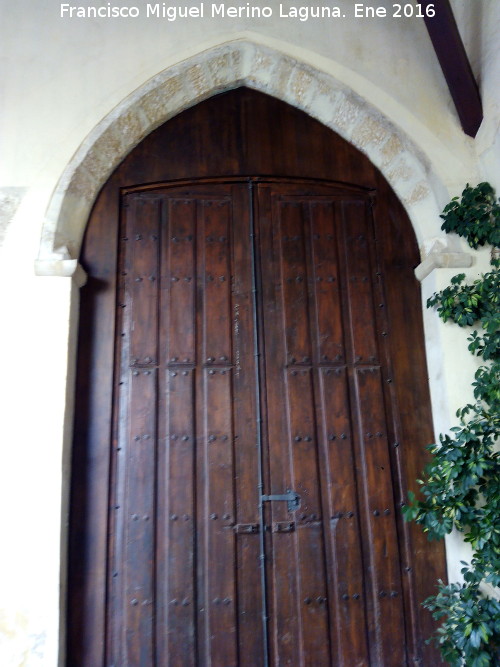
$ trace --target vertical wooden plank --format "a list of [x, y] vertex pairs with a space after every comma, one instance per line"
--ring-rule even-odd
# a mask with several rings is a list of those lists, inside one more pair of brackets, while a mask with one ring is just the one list
[[156, 472], [155, 449], [156, 435], [155, 431], [156, 411], [156, 370], [137, 369], [132, 371], [130, 398], [131, 409], [128, 436], [129, 447], [126, 464], [125, 483], [127, 488], [122, 517], [124, 522], [123, 557], [124, 652], [126, 664], [153, 665], [155, 659], [154, 610], [155, 598], [154, 584], [155, 574], [155, 483]]
[[187, 667], [196, 665], [196, 618], [195, 559], [196, 555], [195, 464], [195, 418], [194, 413], [195, 389], [195, 294], [196, 274], [194, 244], [196, 199], [178, 196], [175, 192], [163, 194], [165, 216], [161, 252], [162, 261], [160, 291], [160, 354], [159, 437], [157, 506], [158, 510], [157, 573], [157, 660], [169, 667]]
[[328, 362], [345, 362], [344, 336], [340, 287], [340, 270], [337, 245], [336, 230], [339, 220], [339, 207], [337, 202], [327, 197], [321, 198], [309, 199], [308, 213], [310, 222], [310, 241], [312, 254], [310, 271], [312, 276], [313, 292], [313, 306], [311, 316], [311, 328], [314, 333], [315, 351], [314, 357], [317, 362], [324, 364]]
[[204, 382], [205, 386], [205, 501], [206, 541], [204, 546], [205, 554], [205, 585], [207, 605], [207, 631], [208, 657], [211, 665], [237, 665], [237, 637], [235, 569], [235, 537], [233, 528], [235, 510], [233, 481], [234, 477], [233, 436], [231, 413], [231, 369], [214, 368], [205, 370]]
[[300, 201], [288, 200], [283, 201], [276, 196], [273, 203], [273, 215], [274, 241], [280, 253], [278, 269], [280, 273], [282, 283], [281, 296], [284, 321], [283, 324], [286, 328], [286, 335], [283, 341], [286, 344], [287, 363], [311, 363], [311, 347], [309, 331], [308, 284], [309, 279], [305, 258], [306, 232], [304, 228], [304, 211]]
[[359, 508], [357, 494], [355, 458], [353, 447], [352, 419], [349, 398], [346, 367], [325, 367], [319, 370], [320, 409], [322, 417], [321, 435], [323, 446], [326, 481], [329, 527], [327, 540], [329, 553], [329, 598], [333, 632], [332, 642], [334, 646], [332, 652], [336, 659], [336, 664], [345, 666], [369, 663], [367, 642], [365, 606], [366, 602], [365, 581], [361, 544]]
[[[312, 337], [317, 343], [319, 334], [315, 329], [314, 305], [310, 299], [316, 276], [311, 260], [312, 231], [308, 198], [282, 198], [286, 201], [274, 207], [275, 217], [273, 221], [281, 243], [280, 266], [283, 306], [282, 328], [277, 328], [275, 335], [281, 337], [287, 351], [288, 368], [285, 373], [286, 407], [288, 426], [288, 453], [292, 467], [292, 487], [301, 497], [300, 510], [295, 513], [297, 529], [295, 542], [297, 575], [297, 611], [300, 628], [302, 662], [306, 665], [313, 665], [330, 660], [329, 647], [329, 627], [320, 478], [319, 473], [317, 425], [314, 404], [311, 330], [317, 335]], [[271, 445], [270, 456], [274, 452]]]
[[232, 358], [235, 488], [235, 529], [237, 560], [238, 667], [253, 667], [263, 663], [263, 612], [261, 582], [260, 537], [259, 532], [245, 532], [259, 527], [259, 512], [258, 463], [256, 388], [258, 359], [254, 355], [255, 332], [253, 318], [252, 281], [252, 261], [250, 227], [250, 193], [247, 183], [231, 186], [232, 206], [232, 334]]
[[344, 250], [345, 254], [347, 299], [352, 346], [351, 353], [351, 361], [358, 363], [378, 363], [379, 358], [375, 325], [376, 321], [374, 309], [372, 286], [373, 269], [370, 253], [370, 246], [373, 242], [373, 232], [366, 222], [366, 216], [367, 202], [363, 200], [342, 202], [342, 224], [344, 236]]
[[168, 272], [162, 289], [168, 291], [169, 297], [164, 305], [168, 309], [167, 322], [168, 329], [166, 359], [167, 363], [194, 363], [195, 351], [195, 309], [196, 287], [195, 245], [196, 223], [196, 198], [173, 193], [165, 196], [168, 209], [168, 226], [164, 241], [166, 247], [164, 252], [168, 254]]
[[318, 443], [313, 394], [312, 372], [311, 368], [287, 368], [286, 376], [287, 398], [287, 408], [289, 424], [289, 453], [293, 466], [292, 487], [300, 496], [301, 504], [294, 517], [297, 525], [295, 549], [298, 585], [297, 608], [301, 630], [303, 665], [316, 665], [330, 662], [329, 624], [325, 561], [325, 552], [318, 454]]
[[126, 296], [130, 301], [130, 306], [126, 302], [125, 307], [130, 307], [130, 322], [129, 336], [130, 364], [156, 364], [158, 356], [157, 326], [158, 294], [156, 280], [151, 280], [151, 276], [158, 275], [158, 246], [160, 202], [157, 197], [145, 195], [136, 195], [126, 198], [132, 201], [127, 206], [127, 216], [126, 233], [128, 253], [124, 268]]
[[198, 505], [199, 524], [203, 526], [199, 547], [203, 560], [198, 566], [201, 576], [204, 637], [201, 662], [208, 665], [236, 665], [238, 660], [235, 538], [233, 527], [235, 514], [232, 400], [231, 324], [232, 320], [230, 292], [231, 280], [231, 203], [228, 196], [200, 198], [198, 205], [198, 259], [201, 269], [198, 287], [201, 301], [198, 316], [199, 337], [198, 360], [200, 367], [200, 378], [197, 389], [199, 394], [198, 464], [199, 468]]
[[121, 273], [123, 285], [121, 328], [121, 377], [118, 401], [118, 436], [113, 472], [115, 491], [112, 513], [113, 520], [112, 557], [113, 563], [110, 574], [110, 612], [108, 623], [111, 630], [110, 653], [115, 661], [134, 664], [153, 665], [155, 657], [154, 607], [155, 601], [155, 527], [157, 380], [156, 368], [158, 351], [157, 328], [157, 282], [145, 279], [151, 275], [158, 275], [158, 244], [160, 204], [156, 198], [133, 196], [123, 206], [125, 219]]
[[[378, 348], [377, 311], [385, 305], [375, 302], [376, 265], [374, 259], [372, 226], [367, 202], [346, 200], [342, 205], [342, 230], [345, 258], [345, 283], [347, 287], [351, 371], [351, 390], [356, 408], [356, 458], [360, 483], [358, 487], [363, 535], [365, 562], [369, 644], [371, 659], [390, 665], [404, 664], [406, 659], [404, 613], [399, 562], [400, 558], [394, 503], [394, 491], [388, 441], [390, 425], [383, 394], [381, 359]], [[401, 639], [398, 643], [393, 642], [394, 630]]]
[[159, 441], [164, 443], [164, 452], [161, 458], [158, 497], [158, 504], [162, 511], [158, 534], [158, 591], [161, 629], [158, 641], [158, 659], [170, 667], [196, 666], [196, 617], [195, 562], [196, 551], [195, 528], [195, 437], [194, 402], [195, 369], [170, 365], [165, 371], [164, 387], [166, 396], [166, 436]]
[[312, 334], [316, 344], [314, 355], [319, 364], [316, 375], [318, 397], [316, 403], [320, 457], [325, 535], [327, 545], [328, 597], [330, 614], [332, 658], [338, 665], [364, 664], [368, 662], [363, 564], [361, 546], [355, 465], [351, 424], [352, 418], [348, 393], [343, 315], [344, 309], [341, 288], [343, 277], [338, 255], [338, 228], [341, 221], [341, 202], [331, 196], [309, 197], [310, 234], [312, 255], [313, 293], [312, 298], [314, 315], [311, 319]]
[[[261, 270], [262, 299], [261, 324], [264, 361], [262, 378], [263, 400], [266, 416], [263, 443], [266, 478], [265, 492], [279, 494], [292, 487], [292, 469], [288, 450], [290, 437], [282, 405], [285, 394], [285, 370], [287, 363], [287, 351], [282, 337], [275, 334], [276, 322], [283, 318], [283, 309], [281, 291], [282, 279], [280, 275], [279, 250], [281, 242], [279, 229], [275, 229], [273, 223], [273, 205], [270, 186], [260, 185], [256, 202], [256, 219]], [[271, 533], [271, 539], [268, 543], [270, 550], [267, 557], [270, 660], [272, 665], [300, 665], [302, 657], [300, 651], [300, 628], [297, 605], [297, 566], [294, 534]], [[265, 507], [267, 523], [290, 519], [286, 510], [286, 502]]]
[[366, 367], [356, 369], [355, 379], [358, 402], [359, 435], [363, 481], [365, 523], [369, 548], [369, 565], [373, 615], [373, 623], [370, 627], [372, 653], [385, 664], [392, 665], [404, 664], [405, 658], [404, 644], [392, 642], [392, 633], [396, 632], [397, 636], [404, 637], [404, 631], [402, 591], [399, 564], [400, 559], [396, 526], [392, 481], [380, 369]]
[[[285, 206], [289, 216], [289, 228], [284, 232], [280, 225], [281, 200], [271, 197], [271, 188], [261, 185], [259, 203], [259, 229], [262, 273], [266, 387], [267, 431], [264, 443], [269, 470], [268, 493], [281, 494], [293, 486], [293, 472], [290, 454], [290, 433], [282, 401], [286, 393], [285, 375], [287, 363], [297, 363], [295, 344], [304, 346], [304, 337], [292, 330], [288, 342], [283, 336], [282, 329], [287, 318], [286, 308], [292, 303], [292, 309], [303, 309], [307, 298], [304, 281], [302, 213], [298, 204]], [[270, 554], [271, 594], [269, 602], [271, 659], [273, 664], [293, 665], [303, 663], [302, 628], [298, 599], [299, 591], [296, 533], [272, 533], [272, 550]], [[275, 502], [266, 507], [269, 524], [290, 519], [285, 503]], [[287, 260], [290, 264], [290, 273], [283, 273], [284, 268], [288, 269]], [[288, 311], [288, 320], [294, 316]], [[307, 355], [302, 348], [302, 358]], [[287, 258], [282, 261], [283, 253]], [[304, 331], [305, 322], [301, 324]]]
[[211, 199], [207, 197], [200, 204], [200, 214], [203, 219], [203, 237], [200, 241], [203, 253], [202, 262], [205, 283], [204, 288], [203, 311], [204, 322], [203, 331], [203, 363], [210, 364], [227, 364], [231, 353], [231, 301], [230, 297], [231, 283], [231, 241], [230, 237], [231, 207], [231, 202], [229, 198]]

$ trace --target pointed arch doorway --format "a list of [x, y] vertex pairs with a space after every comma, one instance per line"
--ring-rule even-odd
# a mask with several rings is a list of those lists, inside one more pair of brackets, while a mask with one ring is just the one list
[[430, 634], [430, 621], [417, 607], [444, 571], [443, 552], [401, 521], [399, 507], [423, 463], [421, 446], [432, 439], [418, 286], [412, 272], [419, 260], [411, 223], [383, 177], [363, 155], [325, 127], [283, 103], [243, 88], [212, 98], [174, 118], [145, 139], [112, 174], [93, 208], [81, 260], [90, 277], [82, 297], [77, 410], [73, 461], [68, 632], [69, 665], [408, 665], [434, 658], [423, 640]]

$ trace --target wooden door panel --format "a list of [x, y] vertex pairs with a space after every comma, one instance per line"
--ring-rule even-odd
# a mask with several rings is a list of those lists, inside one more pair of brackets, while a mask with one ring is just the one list
[[[118, 427], [113, 476], [115, 491], [110, 546], [113, 565], [110, 581], [109, 654], [126, 664], [205, 665], [253, 665], [263, 660], [263, 605], [266, 598], [271, 665], [401, 665], [406, 661], [403, 596], [389, 443], [390, 418], [383, 384], [391, 377], [382, 360], [380, 323], [375, 303], [380, 293], [369, 198], [325, 187], [259, 184], [254, 199], [257, 244], [252, 252], [250, 190], [245, 182], [130, 192], [123, 199], [120, 311], [120, 381], [116, 410]], [[260, 537], [257, 433], [260, 421], [256, 395], [262, 395], [264, 491], [274, 496], [293, 491], [300, 496], [300, 507], [293, 512], [282, 500], [266, 506], [266, 591], [262, 591]], [[262, 336], [261, 373], [257, 374], [254, 304]], [[260, 293], [252, 279], [254, 251], [258, 254]]]
[[117, 574], [110, 579], [110, 653], [118, 663], [148, 665], [255, 665], [262, 657], [262, 596], [259, 571], [258, 504], [256, 435], [254, 333], [252, 318], [249, 210], [247, 186], [227, 186], [130, 193], [124, 197], [122, 269], [121, 349], [122, 373], [116, 410], [119, 422], [114, 470], [117, 512], [123, 510], [112, 523], [111, 551]]
[[[263, 600], [260, 542], [257, 430], [260, 426], [255, 383], [259, 380], [264, 412], [264, 490], [273, 496], [296, 491], [301, 506], [293, 512], [284, 501], [274, 501], [266, 510], [267, 574], [270, 660], [272, 665], [401, 665], [405, 660], [403, 599], [388, 436], [390, 418], [383, 387], [389, 371], [381, 367], [375, 303], [378, 292], [369, 199], [320, 186], [316, 195], [310, 186], [257, 185], [255, 201], [261, 292], [254, 292], [250, 221], [252, 208], [246, 183], [129, 192], [123, 199], [120, 331], [121, 365], [116, 456], [113, 471], [115, 490], [111, 552], [114, 565], [110, 583], [110, 654], [126, 664], [205, 665], [251, 665], [263, 660]], [[254, 298], [259, 312], [264, 356], [259, 376], [255, 357]]]
[[[316, 300], [313, 291], [316, 276], [310, 259], [313, 239], [309, 203], [275, 193], [263, 184], [259, 189], [259, 222], [261, 233], [260, 249], [262, 265], [263, 298], [267, 412], [268, 426], [267, 455], [269, 463], [271, 493], [283, 493], [288, 487], [300, 495], [300, 507], [293, 516], [297, 529], [288, 538], [288, 552], [285, 565], [282, 553], [284, 538], [280, 536], [273, 540], [273, 560], [280, 564], [273, 569], [273, 602], [270, 613], [276, 638], [272, 658], [274, 664], [306, 665], [331, 664], [331, 645], [325, 541], [325, 525], [329, 527], [329, 515], [321, 483], [324, 477], [321, 473], [318, 440], [321, 436], [315, 399], [318, 352], [322, 342], [315, 315]], [[286, 609], [292, 609], [295, 634], [291, 640], [286, 632]], [[272, 507], [272, 515], [284, 519], [286, 507], [282, 504]], [[286, 585], [291, 577], [295, 586]], [[277, 434], [275, 425], [279, 423], [281, 427]], [[283, 470], [288, 471], [288, 480], [283, 475]]]
[[[283, 605], [299, 607], [294, 647], [296, 664], [329, 663], [329, 651], [341, 665], [370, 664], [399, 665], [405, 662], [404, 640], [395, 645], [393, 632], [402, 639], [404, 632], [398, 545], [395, 523], [391, 463], [388, 452], [386, 414], [382, 385], [378, 345], [374, 304], [376, 284], [370, 199], [334, 192], [329, 196], [321, 189], [316, 196], [308, 188], [260, 185], [260, 227], [269, 226], [272, 231], [262, 230], [260, 251], [262, 256], [264, 295], [268, 427], [268, 450], [271, 492], [277, 493], [284, 482], [301, 496], [301, 508], [296, 512], [297, 532], [290, 538], [288, 575], [296, 578], [293, 597], [280, 571], [274, 571], [274, 612], [279, 620]], [[309, 611], [319, 600], [324, 617], [316, 616], [311, 624]], [[344, 331], [348, 332], [349, 345], [345, 353]], [[332, 280], [317, 280], [325, 271]], [[282, 520], [284, 509], [273, 509], [273, 516], [279, 512]], [[281, 471], [289, 470], [289, 483]], [[279, 641], [275, 661], [281, 657]], [[343, 259], [337, 261], [337, 246]], [[278, 639], [281, 632], [276, 619]], [[281, 425], [277, 434], [275, 424]]]

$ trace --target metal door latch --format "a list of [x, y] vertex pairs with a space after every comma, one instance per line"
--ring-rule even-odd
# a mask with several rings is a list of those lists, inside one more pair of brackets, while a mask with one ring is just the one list
[[284, 521], [282, 522], [273, 522], [272, 527], [272, 533], [290, 533], [295, 531], [295, 521]]
[[254, 534], [259, 533], [259, 523], [251, 523], [249, 524], [238, 524], [234, 526], [234, 531], [238, 534]]
[[261, 502], [282, 501], [287, 501], [288, 512], [292, 512], [300, 508], [300, 498], [299, 494], [291, 490], [287, 490], [286, 494], [265, 495], [261, 495]]

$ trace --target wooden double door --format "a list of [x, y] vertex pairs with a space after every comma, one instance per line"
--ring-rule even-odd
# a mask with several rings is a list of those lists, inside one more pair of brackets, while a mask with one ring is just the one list
[[412, 269], [421, 259], [408, 215], [381, 174], [356, 148], [306, 114], [259, 92], [241, 88], [212, 97], [170, 119], [139, 143], [109, 177], [94, 205], [79, 258], [89, 277], [81, 296], [70, 510], [67, 639], [67, 667], [218, 667], [313, 666], [432, 667], [440, 662], [435, 648], [425, 642], [435, 628], [430, 614], [419, 606], [445, 574], [443, 546], [429, 542], [418, 526], [403, 523], [400, 507], [425, 465], [425, 446], [433, 437], [422, 326], [420, 290]]
[[384, 297], [375, 247], [371, 197], [365, 190], [311, 182], [287, 182], [251, 178], [128, 189], [121, 196], [117, 392], [115, 407], [115, 458], [113, 462], [108, 585], [108, 664], [234, 667], [322, 665], [402, 667], [406, 662], [405, 603], [395, 501], [398, 486], [391, 454], [395, 424], [388, 391], [392, 376], [385, 347]]

